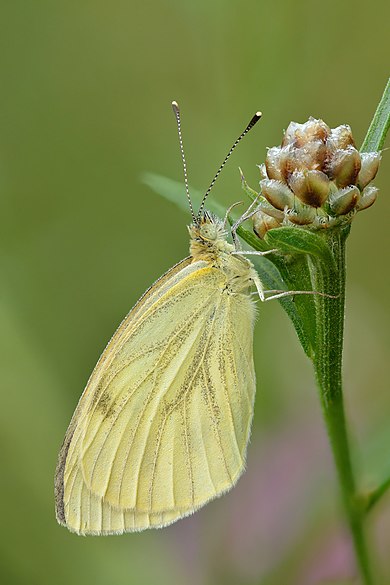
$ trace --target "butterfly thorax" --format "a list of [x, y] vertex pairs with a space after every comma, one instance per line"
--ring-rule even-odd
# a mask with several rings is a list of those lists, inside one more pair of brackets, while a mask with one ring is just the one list
[[235, 247], [226, 240], [227, 234], [224, 227], [224, 223], [217, 217], [209, 212], [204, 212], [198, 223], [194, 223], [189, 226], [190, 240], [190, 254], [194, 261], [204, 261], [221, 270], [226, 275], [226, 283], [227, 289], [231, 292], [247, 292], [253, 286], [255, 271], [252, 263], [241, 255], [234, 255]]

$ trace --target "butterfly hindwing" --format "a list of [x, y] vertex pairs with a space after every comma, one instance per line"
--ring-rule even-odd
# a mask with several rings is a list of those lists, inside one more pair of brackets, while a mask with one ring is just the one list
[[252, 354], [252, 339], [254, 312], [251, 300], [247, 295], [231, 295], [224, 292], [225, 276], [222, 271], [201, 261], [191, 263], [187, 260], [170, 271], [157, 282], [129, 314], [108, 345], [92, 375], [69, 428], [60, 457], [57, 475], [57, 515], [69, 528], [81, 533], [105, 533], [129, 531], [165, 525], [192, 512], [233, 485], [243, 470], [252, 417], [255, 382]]

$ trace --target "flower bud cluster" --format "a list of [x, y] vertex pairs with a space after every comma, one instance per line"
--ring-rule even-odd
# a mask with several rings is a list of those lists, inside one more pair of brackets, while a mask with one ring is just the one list
[[291, 224], [313, 228], [326, 228], [350, 222], [356, 212], [369, 208], [376, 200], [378, 189], [370, 183], [376, 176], [381, 156], [379, 152], [359, 153], [355, 145], [350, 127], [345, 124], [331, 130], [322, 120], [311, 118], [304, 124], [291, 122], [285, 133], [280, 147], [273, 147], [268, 150], [265, 164], [260, 166], [261, 176], [260, 185], [262, 194], [269, 205], [261, 204], [258, 212], [254, 216], [254, 231], [262, 238], [270, 228]]

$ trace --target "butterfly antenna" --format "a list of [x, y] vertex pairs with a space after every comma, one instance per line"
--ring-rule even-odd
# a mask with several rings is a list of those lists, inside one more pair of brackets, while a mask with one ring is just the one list
[[181, 129], [181, 122], [179, 105], [176, 101], [172, 101], [172, 106], [175, 116], [177, 124], [178, 135], [179, 139], [180, 150], [182, 159], [183, 166], [185, 187], [186, 193], [190, 208], [190, 210], [194, 223], [198, 222], [197, 221], [194, 210], [189, 191], [189, 190], [186, 161], [184, 151]]
[[206, 200], [216, 181], [224, 166], [238, 144], [242, 139], [254, 126], [262, 116], [262, 112], [256, 112], [244, 130], [235, 141], [219, 168], [210, 185], [204, 195], [199, 209], [197, 217], [197, 221], [199, 222], [200, 217], [205, 205]]

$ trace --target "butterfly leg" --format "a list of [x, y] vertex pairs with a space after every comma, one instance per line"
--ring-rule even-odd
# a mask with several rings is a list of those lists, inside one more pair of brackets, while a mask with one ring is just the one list
[[[225, 230], [227, 224], [229, 220], [229, 215], [232, 209], [237, 206], [243, 204], [243, 203], [244, 202], [240, 201], [233, 204], [227, 209], [224, 220], [223, 225]], [[235, 249], [237, 250], [240, 249], [240, 244], [235, 232], [234, 233], [232, 229], [231, 231], [232, 237]]]
[[259, 299], [263, 302], [287, 297], [292, 296], [304, 294], [307, 295], [317, 295], [329, 298], [338, 298], [335, 296], [315, 291], [289, 291], [274, 289], [265, 289], [255, 269], [252, 274], [252, 279], [256, 289]]
[[259, 199], [261, 195], [259, 193], [246, 211], [232, 226], [231, 230], [233, 242], [236, 244], [238, 240], [236, 232], [237, 230], [246, 220], [251, 218], [257, 211], [257, 204]]
[[264, 251], [246, 250], [236, 250], [231, 254], [236, 255], [250, 255], [265, 256], [269, 254], [274, 253], [278, 251], [277, 249], [272, 249]]
[[[306, 295], [318, 295], [323, 297], [332, 298], [337, 298], [337, 296], [327, 294], [316, 291], [281, 291], [271, 289], [263, 291], [264, 299], [259, 295], [261, 300], [265, 302], [266, 301], [273, 300], [290, 296], [301, 295], [305, 294]], [[267, 293], [272, 293], [270, 296], [266, 297]]]
[[244, 204], [243, 203], [242, 201], [238, 201], [238, 202], [233, 203], [227, 210], [225, 214], [223, 225], [223, 226], [225, 230], [229, 219], [229, 215], [233, 208], [234, 209], [236, 206]]

